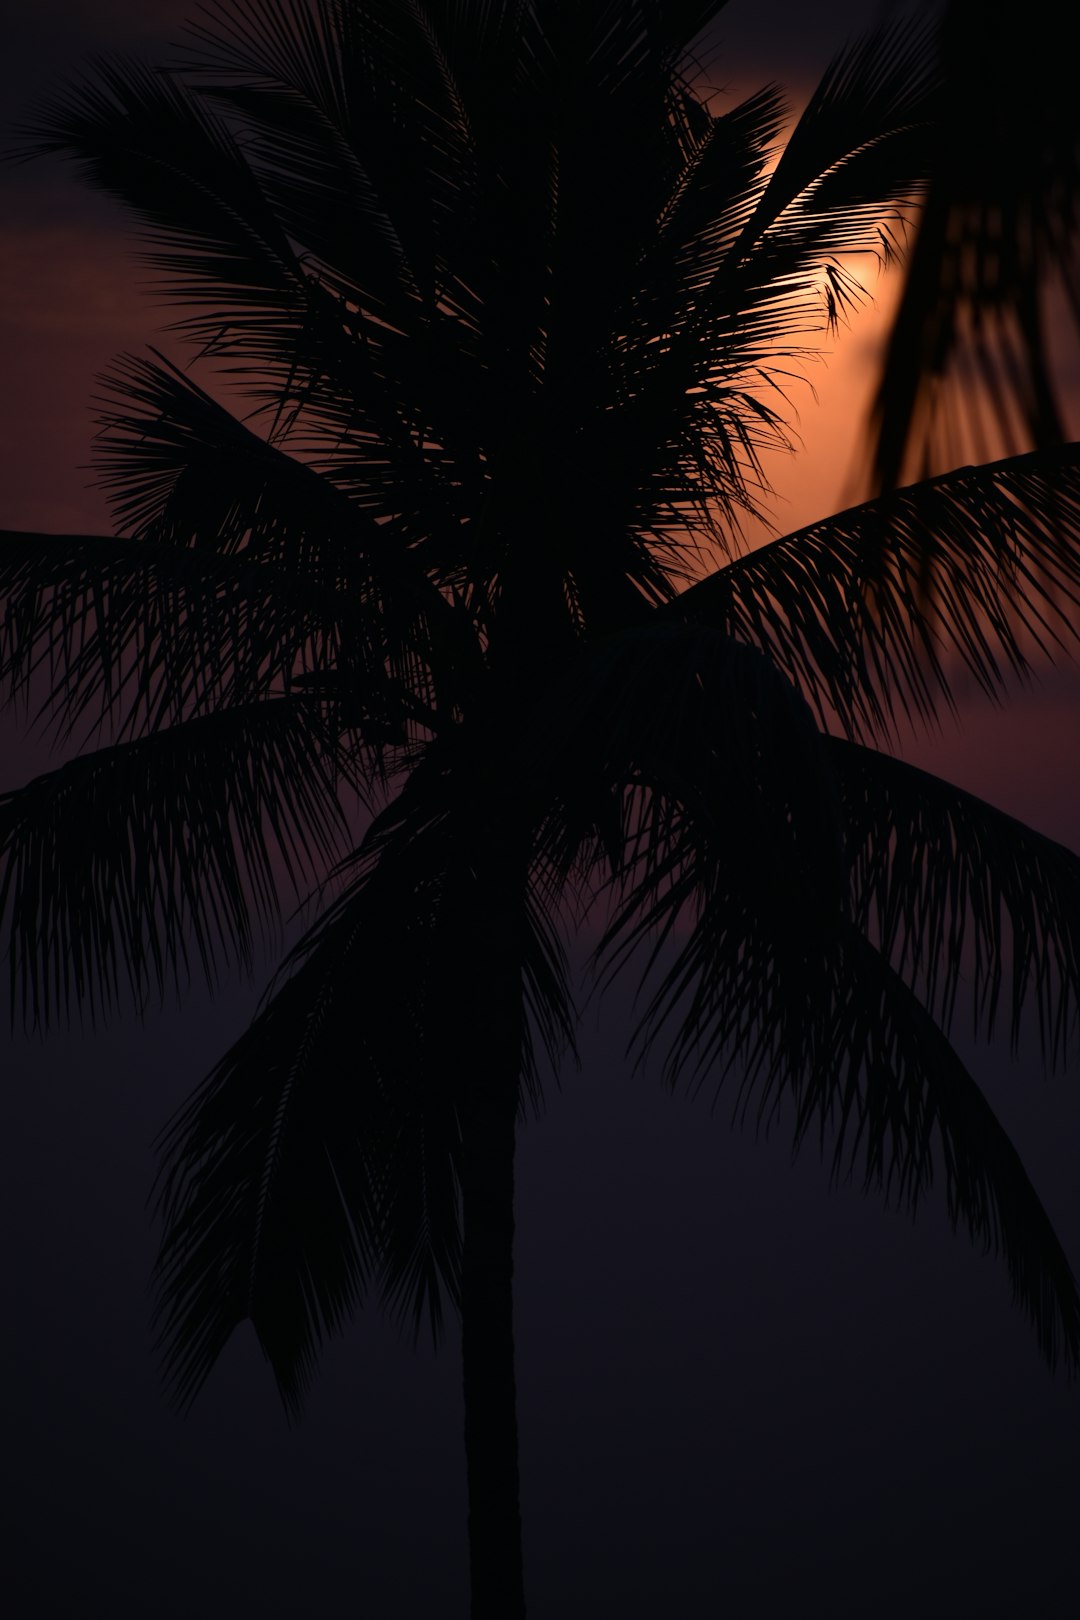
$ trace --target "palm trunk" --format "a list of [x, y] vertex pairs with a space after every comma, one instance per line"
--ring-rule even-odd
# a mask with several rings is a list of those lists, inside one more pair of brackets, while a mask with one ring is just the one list
[[513, 1179], [517, 1089], [517, 1073], [505, 1096], [486, 1097], [463, 1131], [463, 1190], [462, 1335], [472, 1620], [520, 1620], [525, 1615], [519, 1499], [518, 1454], [512, 1311]]
[[461, 1115], [461, 1178], [463, 1237], [461, 1288], [462, 1343], [472, 1620], [522, 1620], [525, 1614], [519, 1496], [518, 1449], [513, 1330], [514, 1159], [524, 1015], [521, 956], [525, 870], [523, 842], [513, 811], [492, 784], [482, 797], [483, 810], [473, 824], [479, 836], [472, 860], [476, 881], [468, 984], [460, 1000], [473, 1036], [468, 1082]]

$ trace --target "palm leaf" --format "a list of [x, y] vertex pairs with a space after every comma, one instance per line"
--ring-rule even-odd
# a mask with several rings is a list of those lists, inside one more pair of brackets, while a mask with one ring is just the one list
[[400, 318], [412, 299], [431, 306], [446, 290], [446, 257], [439, 250], [442, 231], [462, 202], [461, 185], [469, 170], [471, 135], [445, 58], [434, 48], [433, 26], [420, 7], [399, 4], [376, 7], [286, 3], [270, 8], [242, 2], [210, 8], [211, 22], [190, 29], [193, 45], [187, 63], [218, 105], [241, 117], [255, 135], [246, 152], [283, 227], [333, 273], [345, 275], [368, 307], [385, 319]]
[[845, 933], [828, 976], [830, 1025], [822, 1027], [813, 1070], [796, 1079], [796, 1148], [815, 1122], [821, 1143], [832, 1135], [834, 1175], [855, 1174], [861, 1158], [864, 1182], [914, 1210], [940, 1169], [952, 1226], [965, 1226], [974, 1240], [1005, 1258], [1016, 1302], [1034, 1326], [1041, 1352], [1052, 1368], [1061, 1357], [1071, 1374], [1080, 1369], [1080, 1296], [1059, 1240], [1025, 1172], [1019, 1156], [974, 1080], [915, 993], [854, 930]]
[[846, 897], [843, 836], [825, 742], [800, 694], [759, 651], [709, 629], [655, 622], [582, 648], [551, 680], [523, 738], [526, 803], [534, 792], [538, 810], [537, 852], [552, 889], [604, 897], [615, 909], [599, 950], [613, 972], [654, 935], [662, 944], [695, 883], [702, 850], [721, 865], [739, 897], [739, 924], [751, 932], [784, 933], [790, 920], [786, 895], [793, 888], [818, 918], [839, 915]]
[[314, 468], [291, 456], [276, 443], [255, 433], [178, 368], [154, 351], [154, 360], [122, 355], [104, 376], [100, 428], [94, 447], [98, 481], [110, 494], [118, 528], [137, 537], [188, 546], [199, 545], [228, 553], [244, 549], [293, 572], [337, 585], [354, 578], [359, 564], [386, 574], [392, 567], [407, 568], [396, 531], [376, 523], [360, 501], [350, 500]]
[[[409, 476], [397, 480], [398, 489], [412, 490], [409, 506], [421, 508], [425, 533], [458, 523], [452, 483], [439, 473], [438, 458], [420, 448], [436, 434], [414, 435], [413, 400], [401, 401], [388, 389], [378, 350], [402, 333], [376, 316], [379, 296], [322, 277], [312, 257], [295, 244], [246, 140], [242, 140], [203, 94], [177, 77], [150, 73], [136, 63], [102, 63], [96, 79], [74, 86], [43, 108], [27, 138], [26, 155], [56, 151], [74, 160], [89, 182], [136, 213], [156, 247], [145, 257], [164, 274], [173, 299], [197, 311], [178, 326], [204, 352], [237, 359], [253, 393], [264, 393], [278, 409], [303, 410], [324, 444], [339, 441], [346, 427], [356, 440], [373, 433]], [[431, 300], [418, 300], [407, 326], [432, 319]], [[443, 428], [451, 427], [452, 412], [443, 410]], [[322, 198], [332, 215], [334, 195]]]
[[1019, 1039], [1022, 1017], [1033, 1003], [1044, 1053], [1053, 1063], [1067, 1061], [1069, 1032], [1080, 1014], [1080, 857], [971, 795], [899, 760], [838, 739], [828, 741], [851, 861], [853, 913], [907, 982], [920, 991], [929, 1011], [948, 1026], [960, 984], [969, 981], [976, 1026], [989, 1038], [1004, 989], [1008, 990], [1012, 1043]]
[[168, 364], [128, 360], [110, 378], [116, 396], [99, 443], [103, 480], [113, 491], [118, 517], [136, 541], [9, 535], [0, 536], [0, 596], [5, 604], [0, 664], [10, 691], [26, 693], [34, 677], [46, 674], [69, 725], [85, 712], [107, 713], [123, 725], [156, 724], [224, 702], [234, 704], [332, 671], [351, 687], [350, 724], [368, 714], [374, 735], [420, 720], [437, 724], [433, 706], [453, 702], [454, 685], [433, 687], [433, 668], [480, 666], [472, 628], [389, 525], [379, 524], [328, 479], [253, 433]]
[[[394, 1312], [441, 1337], [445, 1306], [458, 1304], [460, 1256], [460, 1112], [479, 1035], [460, 1028], [465, 1008], [484, 1001], [461, 947], [463, 921], [473, 902], [451, 860], [455, 834], [421, 777], [407, 795], [409, 813], [402, 823], [400, 803], [378, 820], [349, 864], [349, 886], [291, 952], [261, 1012], [168, 1128], [162, 1139], [157, 1205], [165, 1226], [157, 1267], [159, 1340], [177, 1397], [185, 1405], [194, 1399], [236, 1326], [250, 1317], [289, 1413], [298, 1415], [324, 1339], [344, 1325], [373, 1283]], [[554, 1045], [572, 1037], [560, 951], [539, 925], [529, 930], [521, 969], [525, 999], [540, 1036]], [[530, 1038], [526, 1035], [522, 1078], [536, 1099]]]
[[752, 1108], [759, 1126], [792, 1120], [795, 1150], [813, 1133], [837, 1178], [856, 1176], [913, 1211], [942, 1171], [950, 1220], [1006, 1259], [1015, 1297], [1035, 1326], [1041, 1351], [1052, 1366], [1061, 1354], [1072, 1372], [1080, 1365], [1080, 1299], [1061, 1245], [1005, 1132], [943, 1033], [914, 992], [854, 926], [805, 903], [798, 887], [787, 887], [787, 916], [758, 903], [755, 886], [741, 882], [737, 855], [709, 846], [696, 827], [679, 825], [678, 860], [638, 890], [600, 944], [610, 972], [653, 936], [642, 985], [651, 991], [632, 1040], [643, 1056], [667, 1034], [664, 1074], [672, 1088], [684, 1076], [719, 1086], [731, 1072], [739, 1077], [732, 1119], [745, 1119]]
[[[991, 1025], [1010, 946], [1013, 1020], [1033, 1001], [1047, 1050], [1061, 1057], [1067, 1025], [1080, 1004], [1080, 860], [977, 801], [902, 764], [817, 731], [769, 659], [724, 637], [695, 634], [615, 637], [588, 680], [584, 661], [573, 677], [574, 717], [560, 733], [568, 773], [581, 779], [577, 826], [599, 842], [589, 808], [621, 774], [637, 798], [624, 806], [623, 852], [614, 863], [615, 908], [596, 952], [604, 983], [636, 960], [645, 1002], [631, 1041], [643, 1056], [662, 1042], [667, 1082], [739, 1074], [736, 1113], [770, 1121], [793, 1103], [796, 1147], [815, 1126], [824, 1151], [830, 1142], [834, 1174], [854, 1174], [914, 1208], [943, 1164], [950, 1217], [1006, 1258], [1017, 1299], [1034, 1322], [1045, 1357], [1080, 1363], [1080, 1302], [1061, 1248], [1010, 1144], [931, 1012], [950, 1012], [960, 973], [973, 955], [975, 1003], [985, 1028]], [[591, 780], [575, 746], [574, 721], [587, 734], [615, 741], [610, 753], [594, 750]], [[553, 824], [552, 858], [561, 857], [558, 828], [574, 826], [574, 801], [555, 779], [566, 805]], [[837, 882], [839, 839], [845, 842], [851, 892]]]
[[[434, 669], [480, 663], [472, 631], [427, 569], [398, 520], [376, 521], [365, 504], [364, 491], [339, 487], [337, 457], [321, 469], [293, 458], [246, 427], [184, 375], [167, 364], [127, 358], [107, 379], [115, 399], [103, 416], [97, 458], [102, 483], [112, 492], [117, 519], [139, 539], [220, 549], [290, 573], [295, 601], [322, 600], [337, 626], [332, 655], [360, 693], [374, 692], [390, 681], [413, 694], [416, 704], [431, 708], [451, 697], [433, 685]], [[265, 631], [256, 666], [275, 667], [265, 652]], [[450, 644], [453, 659], [438, 655]]]
[[289, 1411], [297, 1415], [325, 1336], [341, 1329], [374, 1279], [388, 1298], [427, 1314], [438, 1337], [445, 1298], [457, 1299], [460, 1241], [457, 1202], [458, 1139], [452, 1088], [425, 1070], [415, 1042], [417, 1025], [386, 1018], [391, 1006], [405, 1015], [416, 1005], [407, 965], [354, 907], [319, 933], [318, 943], [176, 1118], [163, 1139], [158, 1203], [165, 1229], [156, 1272], [159, 1297], [156, 1321], [177, 1397], [184, 1405], [194, 1398], [237, 1324], [250, 1317]]
[[212, 297], [218, 326], [252, 321], [294, 333], [302, 321], [304, 274], [286, 234], [269, 208], [233, 134], [208, 105], [174, 76], [155, 72], [135, 61], [96, 61], [92, 74], [46, 102], [24, 130], [21, 156], [61, 153], [73, 161], [85, 183], [125, 204], [136, 215], [153, 247], [144, 257], [167, 275], [180, 302], [199, 304]]
[[950, 0], [943, 10], [939, 37], [942, 95], [933, 178], [919, 223], [879, 385], [871, 434], [875, 474], [882, 490], [894, 487], [909, 465], [917, 475], [961, 456], [985, 456], [984, 443], [1019, 449], [1018, 434], [1039, 448], [1061, 442], [1063, 434], [1054, 345], [1043, 299], [1056, 282], [1075, 328], [1080, 305], [1080, 273], [1076, 229], [1080, 192], [1080, 130], [1073, 91], [1071, 58], [1060, 12], [1038, 0], [1020, 28], [1008, 14], [964, 0]]
[[1077, 636], [1072, 612], [1080, 601], [1080, 444], [974, 468], [964, 468], [826, 519], [746, 555], [695, 585], [662, 610], [665, 616], [714, 625], [764, 650], [799, 685], [824, 721], [834, 714], [848, 733], [889, 734], [900, 716], [930, 721], [941, 699], [951, 704], [950, 660], [968, 671], [983, 691], [997, 696], [1011, 676], [1024, 674], [1034, 653], [1055, 654]]
[[[857, 251], [860, 211], [872, 198], [879, 207], [891, 197], [898, 202], [927, 178], [932, 147], [931, 117], [937, 110], [938, 73], [931, 28], [908, 21], [876, 28], [850, 42], [830, 63], [785, 144], [744, 235], [749, 243], [771, 235], [800, 237], [814, 219], [831, 231], [849, 231], [856, 224], [856, 238], [844, 236], [845, 251]], [[869, 225], [873, 216], [861, 215]], [[839, 247], [836, 237], [828, 245]]]
[[[244, 553], [232, 557], [148, 540], [0, 532], [0, 675], [8, 701], [20, 701], [70, 736], [81, 718], [96, 728], [107, 718], [120, 732], [148, 729], [279, 692], [307, 676], [348, 663], [342, 653], [370, 630], [367, 620], [349, 598], [327, 586]], [[375, 714], [392, 689], [369, 652], [363, 681], [356, 684]]]
[[[929, 35], [885, 30], [853, 45], [833, 62], [770, 176], [766, 174], [784, 107], [775, 93], [765, 92], [713, 121], [677, 172], [634, 263], [635, 280], [611, 327], [619, 336], [612, 357], [626, 466], [638, 469], [636, 504], [627, 517], [647, 533], [696, 526], [729, 547], [743, 509], [754, 510], [767, 484], [763, 454], [788, 444], [782, 416], [791, 363], [805, 339], [834, 321], [861, 293], [840, 257], [857, 251], [890, 258], [908, 205], [917, 200], [929, 169], [934, 72]], [[655, 431], [661, 404], [667, 430], [661, 439]]]
[[284, 880], [297, 892], [327, 870], [345, 827], [336, 792], [337, 758], [312, 703], [293, 697], [216, 713], [78, 758], [0, 797], [0, 920], [8, 936], [12, 1013], [35, 1027], [85, 1007], [93, 1015], [110, 1010], [126, 990], [140, 1007], [171, 984], [183, 990], [197, 967], [212, 985], [229, 958], [251, 965], [253, 914], [265, 924], [276, 916], [276, 893]]
[[346, 926], [324, 940], [322, 951], [278, 993], [172, 1122], [160, 1145], [164, 1157], [157, 1198], [165, 1229], [155, 1274], [160, 1295], [155, 1318], [177, 1398], [186, 1405], [197, 1394], [236, 1326], [250, 1316], [272, 1365], [286, 1406], [296, 1412], [322, 1336], [346, 1320], [379, 1260], [380, 1190], [399, 1100], [371, 1058], [356, 994], [378, 963], [378, 951], [362, 950], [358, 931]]
[[[454, 858], [471, 833], [453, 815], [452, 782], [439, 767], [420, 765], [341, 870], [348, 885], [289, 955], [263, 1011], [173, 1124], [163, 1143], [162, 1209], [165, 1233], [158, 1269], [162, 1342], [182, 1400], [193, 1398], [238, 1321], [251, 1317], [289, 1410], [297, 1411], [324, 1336], [340, 1327], [371, 1279], [394, 1310], [441, 1332], [445, 1299], [457, 1304], [461, 1236], [458, 1200], [461, 1110], [481, 1048], [485, 995], [462, 939], [476, 906], [470, 863]], [[543, 997], [548, 982], [532, 968], [534, 992]], [[499, 940], [499, 952], [514, 951], [514, 940]]]
[[106, 375], [94, 458], [100, 484], [107, 490], [119, 526], [136, 537], [249, 554], [341, 591], [350, 590], [360, 603], [376, 602], [382, 610], [386, 640], [399, 615], [406, 626], [423, 616], [446, 624], [450, 610], [439, 586], [452, 583], [463, 562], [444, 542], [416, 545], [418, 522], [402, 512], [401, 481], [412, 465], [411, 453], [405, 469], [373, 453], [359, 462], [355, 421], [346, 444], [300, 459], [282, 447], [298, 436], [279, 423], [276, 437], [261, 437], [156, 351], [154, 361], [123, 355]]

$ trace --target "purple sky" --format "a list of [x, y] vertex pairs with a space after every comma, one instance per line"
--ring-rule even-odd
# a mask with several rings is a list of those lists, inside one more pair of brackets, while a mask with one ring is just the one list
[[[1010, 1306], [1005, 1268], [951, 1237], [941, 1209], [929, 1206], [915, 1225], [849, 1189], [830, 1194], [811, 1151], [790, 1169], [786, 1144], [730, 1135], [724, 1109], [670, 1099], [622, 1061], [625, 999], [586, 1026], [585, 1061], [524, 1136], [520, 1154], [518, 1329], [527, 1579], [536, 1620], [760, 1619], [891, 1620], [1074, 1615], [1080, 1395], [1045, 1373], [1026, 1325]], [[17, 1620], [267, 1617], [386, 1620], [465, 1615], [464, 1508], [457, 1356], [416, 1353], [373, 1314], [330, 1349], [304, 1424], [289, 1431], [251, 1335], [240, 1333], [190, 1418], [180, 1422], [166, 1409], [147, 1342], [147, 1280], [156, 1242], [145, 1213], [154, 1134], [251, 1013], [257, 984], [136, 1026], [15, 1043], [0, 1101], [0, 1227], [6, 1235], [3, 1452], [12, 1489], [4, 1579]], [[4, 527], [96, 529], [106, 521], [99, 495], [86, 489], [92, 377], [119, 350], [152, 341], [160, 315], [139, 301], [120, 222], [52, 167], [0, 172], [5, 192], [1, 316], [9, 373], [0, 443]], [[910, 756], [1080, 849], [1080, 683], [1060, 671], [1002, 712], [967, 701], [961, 730], [913, 744]], [[1, 82], [11, 115], [91, 50], [155, 46], [190, 9], [172, 0], [49, 0], [8, 22]], [[1080, 1261], [1078, 1075], [1044, 1083], [1031, 1056], [968, 1048], [1077, 1265]], [[807, 457], [781, 479], [780, 527], [815, 518], [844, 498], [860, 401], [873, 374], [874, 317], [858, 327], [802, 412]], [[869, 6], [737, 4], [726, 15], [731, 84], [806, 79]], [[14, 749], [2, 769], [6, 785], [25, 756]]]

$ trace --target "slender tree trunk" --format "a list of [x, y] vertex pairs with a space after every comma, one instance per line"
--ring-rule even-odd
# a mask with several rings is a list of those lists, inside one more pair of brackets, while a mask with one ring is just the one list
[[471, 1048], [463, 1055], [469, 1077], [461, 1115], [461, 1175], [463, 1242], [461, 1287], [462, 1341], [472, 1620], [522, 1620], [525, 1614], [521, 1533], [513, 1327], [514, 1160], [524, 1023], [522, 953], [526, 867], [525, 842], [512, 804], [500, 795], [498, 779], [486, 785], [472, 826], [477, 839], [472, 862], [476, 883], [468, 957], [470, 985], [460, 999]]
[[463, 1190], [462, 1335], [472, 1620], [520, 1620], [525, 1615], [519, 1498], [518, 1447], [512, 1311], [514, 1153], [517, 1103], [517, 1072], [505, 1095], [484, 1097], [463, 1131]]

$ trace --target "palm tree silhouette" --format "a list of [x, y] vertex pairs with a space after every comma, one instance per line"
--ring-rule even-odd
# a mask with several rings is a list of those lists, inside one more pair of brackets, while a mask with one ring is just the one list
[[109, 61], [41, 114], [34, 149], [62, 153], [135, 214], [183, 316], [176, 329], [255, 410], [243, 420], [161, 354], [122, 358], [110, 375], [98, 452], [117, 515], [117, 537], [3, 534], [3, 677], [48, 724], [99, 745], [0, 800], [0, 913], [10, 931], [13, 1004], [28, 1024], [154, 998], [251, 956], [281, 890], [314, 888], [320, 908], [279, 969], [257, 1017], [173, 1122], [163, 1143], [158, 1326], [179, 1401], [193, 1400], [235, 1327], [250, 1317], [289, 1411], [298, 1412], [321, 1345], [370, 1291], [438, 1337], [448, 1305], [461, 1317], [473, 1616], [523, 1615], [512, 1321], [514, 1135], [576, 1027], [562, 928], [593, 905], [602, 974], [637, 963], [645, 987], [638, 1048], [663, 1047], [665, 1077], [738, 1074], [738, 1110], [818, 1138], [833, 1167], [914, 1206], [942, 1168], [952, 1221], [1001, 1252], [1046, 1358], [1080, 1359], [1080, 1304], [1067, 1262], [1018, 1157], [946, 1034], [961, 987], [982, 1030], [1034, 1011], [1047, 1059], [1063, 1059], [1080, 995], [1080, 861], [1068, 851], [875, 747], [950, 702], [949, 669], [960, 665], [988, 692], [1068, 637], [1080, 574], [1080, 447], [1064, 446], [928, 480], [741, 555], [737, 527], [765, 491], [761, 455], [784, 442], [782, 384], [803, 340], [852, 296], [844, 254], [892, 252], [903, 209], [931, 173], [942, 101], [931, 34], [880, 31], [840, 55], [772, 164], [786, 108], [772, 89], [712, 117], [687, 79], [688, 50], [720, 8], [716, 0], [422, 4], [407, 0], [234, 0], [211, 11], [170, 74]]

